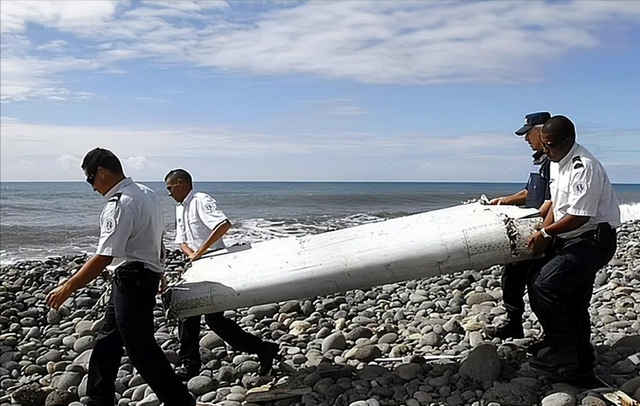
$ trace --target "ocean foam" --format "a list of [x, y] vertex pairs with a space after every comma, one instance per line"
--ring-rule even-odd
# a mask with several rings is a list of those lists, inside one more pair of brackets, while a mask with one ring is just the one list
[[640, 220], [640, 203], [633, 203], [631, 204], [624, 204], [620, 205], [621, 217], [621, 221], [624, 222], [636, 220]]

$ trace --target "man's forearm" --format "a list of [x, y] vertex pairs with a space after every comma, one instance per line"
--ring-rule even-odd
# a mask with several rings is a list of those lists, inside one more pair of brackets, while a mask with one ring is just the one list
[[189, 256], [193, 254], [195, 252], [185, 243], [181, 243], [180, 247], [182, 251], [185, 256]]
[[[539, 211], [541, 217], [546, 220], [547, 216], [547, 215], [550, 211], [552, 204], [551, 200], [546, 200], [540, 208]], [[552, 221], [548, 224], [552, 224], [553, 221]]]
[[99, 255], [95, 255], [84, 264], [79, 271], [66, 282], [71, 290], [75, 291], [85, 286], [97, 277], [112, 261], [114, 257]]
[[205, 252], [217, 241], [224, 236], [231, 227], [231, 223], [226, 219], [225, 221], [219, 224], [211, 233], [209, 237], [202, 246], [198, 249], [196, 253], [201, 255]]
[[590, 218], [589, 216], [576, 216], [567, 214], [563, 218], [556, 222], [548, 226], [545, 226], [545, 230], [548, 234], [553, 236], [575, 230], [582, 226], [588, 222]]
[[500, 198], [501, 204], [506, 205], [523, 205], [525, 202], [527, 194], [527, 190], [525, 188], [524, 190], [506, 197], [502, 197]]

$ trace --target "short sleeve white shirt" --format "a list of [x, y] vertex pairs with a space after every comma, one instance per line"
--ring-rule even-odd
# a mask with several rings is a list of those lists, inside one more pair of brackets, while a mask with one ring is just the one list
[[[215, 199], [207, 194], [199, 192], [195, 192], [192, 190], [183, 201], [176, 206], [176, 236], [175, 243], [180, 244], [185, 243], [194, 251], [198, 250], [207, 240], [215, 228], [223, 222], [228, 219], [224, 213], [218, 207]], [[225, 248], [224, 240], [221, 238], [210, 247], [210, 250], [217, 250]]]
[[164, 230], [164, 219], [160, 202], [156, 194], [149, 188], [143, 185], [135, 183], [130, 178], [126, 178], [111, 189], [105, 196], [107, 202], [101, 214], [100, 221], [100, 236], [96, 254], [115, 257], [108, 269], [114, 269], [125, 263], [138, 261], [143, 263], [151, 270], [157, 272], [164, 272], [164, 266], [162, 258], [162, 238]]
[[575, 237], [587, 231], [596, 229], [597, 224], [607, 222], [614, 228], [620, 227], [620, 212], [618, 200], [606, 173], [602, 165], [592, 154], [576, 142], [573, 147], [560, 162], [552, 162], [550, 168], [550, 188], [553, 207], [554, 221], [558, 221], [568, 214], [578, 216], [590, 216], [589, 221], [578, 229], [557, 235], [562, 238], [570, 238]]

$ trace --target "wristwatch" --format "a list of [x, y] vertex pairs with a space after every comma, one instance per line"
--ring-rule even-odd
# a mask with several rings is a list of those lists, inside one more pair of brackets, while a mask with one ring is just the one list
[[540, 230], [540, 234], [546, 239], [552, 238], [552, 236], [547, 233], [545, 229], [546, 228], [541, 228]]

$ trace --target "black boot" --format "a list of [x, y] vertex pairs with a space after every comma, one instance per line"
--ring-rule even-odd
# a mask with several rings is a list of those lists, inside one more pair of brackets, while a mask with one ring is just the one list
[[268, 374], [272, 370], [273, 362], [278, 356], [279, 347], [278, 344], [271, 342], [264, 342], [260, 350], [257, 355], [259, 359], [260, 365], [259, 375], [263, 376]]

